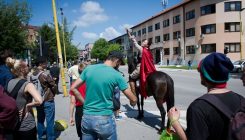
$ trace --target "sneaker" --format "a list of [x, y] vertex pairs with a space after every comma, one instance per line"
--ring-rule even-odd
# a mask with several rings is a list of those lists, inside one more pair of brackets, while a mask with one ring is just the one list
[[118, 121], [122, 119], [122, 116], [115, 116], [116, 121]]

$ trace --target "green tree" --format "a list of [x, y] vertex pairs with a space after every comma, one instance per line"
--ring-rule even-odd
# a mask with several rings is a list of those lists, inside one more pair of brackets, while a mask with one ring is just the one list
[[103, 38], [98, 39], [96, 42], [95, 42], [93, 47], [91, 51], [91, 57], [97, 59], [101, 60], [105, 60], [105, 59], [107, 55], [108, 42]]
[[105, 60], [110, 51], [116, 50], [118, 51], [122, 51], [122, 50], [119, 44], [111, 44], [107, 42], [104, 38], [101, 38], [99, 39], [95, 42], [93, 47], [91, 51], [91, 54], [92, 58], [95, 58], [100, 60], [101, 61]]
[[11, 2], [6, 2], [2, 0], [0, 0], [0, 50], [6, 49], [10, 49], [14, 51], [17, 54], [22, 54], [27, 46], [27, 31], [25, 27], [28, 23], [31, 16], [30, 9], [26, 2], [19, 2], [16, 0], [10, 3]]

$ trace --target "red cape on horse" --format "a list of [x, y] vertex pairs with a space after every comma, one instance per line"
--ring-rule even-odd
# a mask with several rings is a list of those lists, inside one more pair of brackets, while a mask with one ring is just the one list
[[153, 57], [149, 49], [145, 48], [146, 47], [143, 47], [142, 56], [140, 70], [140, 88], [141, 92], [140, 92], [143, 97], [146, 98], [147, 98], [146, 87], [146, 79], [148, 75], [152, 72], [156, 71], [156, 69], [153, 63]]

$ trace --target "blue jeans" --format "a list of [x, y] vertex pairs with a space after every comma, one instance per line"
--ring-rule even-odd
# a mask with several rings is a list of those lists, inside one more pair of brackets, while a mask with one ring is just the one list
[[101, 116], [87, 115], [84, 114], [82, 118], [82, 139], [85, 140], [98, 140], [96, 139], [105, 140], [117, 140], [117, 136], [116, 125], [114, 115], [105, 116]]
[[[46, 101], [40, 106], [36, 107], [37, 109], [37, 120], [38, 120], [37, 124], [38, 140], [42, 140], [42, 138], [45, 133], [46, 132], [47, 140], [55, 140], [54, 125], [55, 109], [55, 105], [54, 101]], [[46, 130], [45, 132], [45, 128], [44, 123], [46, 117]]]

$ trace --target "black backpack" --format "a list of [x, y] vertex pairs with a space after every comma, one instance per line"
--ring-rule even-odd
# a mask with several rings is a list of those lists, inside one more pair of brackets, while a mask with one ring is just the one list
[[228, 131], [227, 140], [245, 140], [245, 98], [237, 94], [240, 98], [240, 106], [237, 110], [233, 111], [224, 104], [218, 97], [214, 96], [210, 96], [209, 94], [206, 94], [199, 98], [198, 99], [204, 100], [215, 107], [217, 109], [230, 119], [229, 129]]
[[[7, 89], [9, 81], [7, 83], [5, 87], [5, 89], [6, 93], [16, 101], [18, 94], [19, 91], [22, 86], [25, 82], [26, 82], [28, 81], [24, 79], [20, 79], [22, 80], [19, 80], [15, 86], [12, 91], [8, 91]], [[19, 117], [19, 112], [16, 117], [18, 118], [16, 124], [14, 125], [16, 126], [11, 129], [12, 130], [16, 131], [19, 130], [22, 120], [23, 121], [25, 114], [26, 113], [22, 113], [21, 117], [20, 115]], [[26, 110], [26, 103], [24, 106], [23, 112], [27, 111]]]

